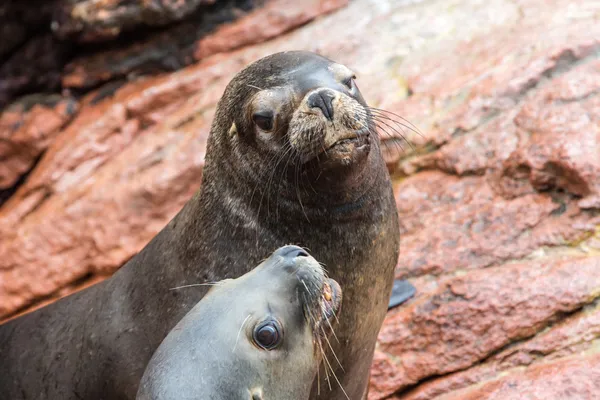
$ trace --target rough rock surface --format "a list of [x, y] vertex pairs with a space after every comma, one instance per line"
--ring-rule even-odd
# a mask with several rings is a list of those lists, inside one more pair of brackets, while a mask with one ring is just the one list
[[155, 0], [147, 1], [111, 0], [98, 1], [94, 0], [70, 0], [58, 4], [52, 19], [52, 30], [61, 38], [74, 37], [81, 41], [88, 42], [105, 40], [116, 37], [124, 31], [128, 31], [139, 25], [164, 25], [171, 22], [180, 20], [189, 15], [202, 5], [214, 4], [217, 0]]
[[[0, 33], [5, 33], [0, 48], [0, 108], [12, 102], [19, 95], [40, 92], [62, 93], [71, 90], [79, 95], [108, 82], [111, 87], [142, 75], [154, 75], [161, 72], [178, 70], [211, 55], [270, 39], [347, 4], [348, 0], [309, 0], [300, 2], [293, 0], [167, 0], [136, 1], [124, 0], [31, 0], [27, 2], [10, 0], [0, 6]], [[230, 23], [242, 18], [239, 24]]]
[[381, 331], [372, 370], [369, 399], [596, 399], [600, 386], [600, 7], [592, 0], [504, 0], [354, 1], [327, 16], [316, 17], [347, 4], [343, 1], [326, 0], [303, 3], [274, 0], [203, 37], [193, 35], [185, 44], [175, 31], [186, 23], [170, 27], [164, 43], [184, 43], [189, 61], [173, 63], [176, 72], [117, 80], [145, 68], [119, 66], [157, 50], [156, 41], [146, 39], [105, 53], [106, 58], [85, 54], [74, 57], [60, 84], [80, 89], [111, 81], [81, 97], [65, 94], [19, 101], [0, 117], [0, 188], [6, 189], [0, 208], [0, 319], [103, 279], [135, 254], [173, 216], [200, 185], [206, 138], [216, 103], [230, 77], [248, 63], [267, 54], [288, 49], [305, 49], [320, 52], [355, 69], [360, 87], [370, 105], [384, 110], [378, 120], [401, 218], [402, 241], [396, 275], [411, 280], [418, 294], [405, 305], [389, 312]]

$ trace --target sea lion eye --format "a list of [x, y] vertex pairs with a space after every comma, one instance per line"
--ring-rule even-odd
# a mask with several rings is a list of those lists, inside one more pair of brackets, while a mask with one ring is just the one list
[[354, 75], [351, 76], [343, 80], [342, 82], [348, 89], [352, 90], [352, 89], [354, 85], [354, 79], [356, 79], [356, 76]]
[[253, 334], [253, 338], [255, 342], [258, 346], [267, 350], [271, 350], [277, 347], [281, 342], [282, 336], [280, 327], [277, 321], [273, 320], [268, 320], [258, 325], [255, 329]]
[[264, 112], [260, 112], [254, 113], [252, 117], [255, 124], [261, 129], [265, 131], [269, 131], [272, 130], [273, 126], [273, 113], [269, 111], [262, 111]]

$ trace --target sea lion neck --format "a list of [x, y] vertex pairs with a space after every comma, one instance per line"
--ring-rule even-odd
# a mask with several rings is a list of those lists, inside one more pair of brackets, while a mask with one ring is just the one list
[[[377, 194], [384, 189], [381, 184], [383, 175], [387, 173], [379, 151], [373, 151], [364, 163], [345, 170], [323, 173], [317, 169], [292, 168], [284, 170], [285, 160], [280, 162], [281, 169], [270, 169], [268, 165], [262, 166], [258, 163], [250, 167], [244, 165], [244, 160], [232, 159], [231, 154], [207, 160], [203, 180], [208, 183], [202, 187], [197, 203], [198, 210], [214, 207], [216, 203], [229, 204], [232, 208], [232, 212], [242, 212], [237, 205], [243, 203], [246, 212], [259, 217], [264, 214], [275, 211], [282, 215], [301, 214], [319, 214], [324, 210], [338, 209], [341, 214], [352, 209], [354, 215], [366, 197]], [[296, 218], [290, 218], [292, 222]]]

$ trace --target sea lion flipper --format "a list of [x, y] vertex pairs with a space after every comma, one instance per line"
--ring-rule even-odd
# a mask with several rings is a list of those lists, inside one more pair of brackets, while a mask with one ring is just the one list
[[402, 304], [415, 295], [416, 289], [409, 281], [405, 280], [395, 280], [394, 282], [390, 299], [388, 306], [388, 310], [398, 306]]

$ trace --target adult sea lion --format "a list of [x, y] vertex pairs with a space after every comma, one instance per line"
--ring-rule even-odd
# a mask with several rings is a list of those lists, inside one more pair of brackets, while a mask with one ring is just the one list
[[[289, 243], [307, 247], [315, 258], [324, 263], [330, 276], [344, 288], [343, 310], [332, 346], [343, 367], [333, 366], [341, 384], [322, 390], [318, 398], [355, 400], [366, 396], [369, 374], [376, 338], [388, 305], [399, 248], [399, 224], [390, 179], [380, 149], [374, 115], [363, 100], [351, 69], [313, 53], [292, 51], [269, 55], [247, 66], [230, 81], [218, 105], [209, 138], [201, 189], [147, 245], [108, 280], [0, 326], [0, 393], [11, 399], [134, 399], [142, 374], [154, 351], [179, 320], [206, 294], [206, 287], [172, 291], [167, 289], [188, 284], [241, 277], [274, 249]], [[317, 383], [313, 383], [311, 398], [317, 398]]]
[[281, 399], [307, 400], [323, 353], [329, 342], [327, 337], [331, 334], [343, 293], [335, 281], [328, 279], [319, 263], [304, 250], [295, 246], [284, 246], [276, 251], [255, 269], [239, 278], [219, 282], [206, 295], [170, 332], [155, 352], [143, 375], [136, 400], [248, 400]]

